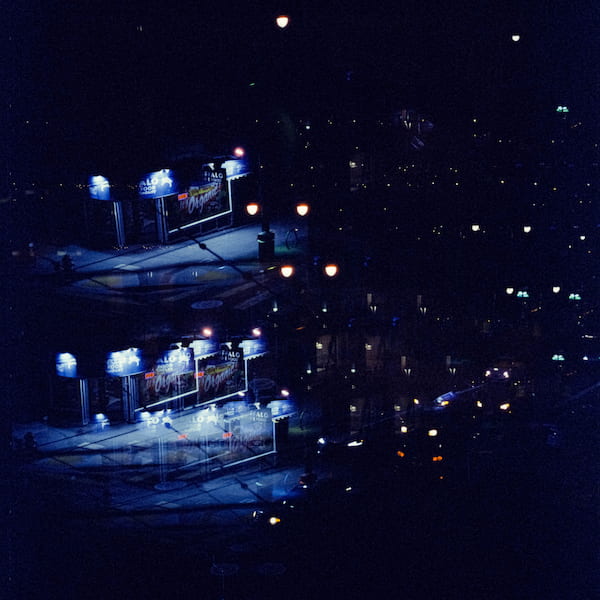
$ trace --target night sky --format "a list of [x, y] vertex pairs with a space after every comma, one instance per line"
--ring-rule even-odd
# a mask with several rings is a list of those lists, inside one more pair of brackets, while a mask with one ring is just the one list
[[[566, 104], [592, 119], [600, 90], [598, 73], [600, 9], [592, 0], [575, 1], [405, 2], [288, 2], [232, 2], [211, 4], [187, 0], [24, 0], [3, 8], [9, 35], [4, 36], [9, 107], [5, 119], [4, 163], [26, 181], [54, 171], [73, 177], [91, 170], [132, 167], [150, 162], [178, 143], [201, 143], [217, 153], [238, 140], [247, 121], [284, 110], [296, 116], [348, 112], [385, 114], [404, 106], [424, 111], [448, 131], [476, 112], [502, 124], [524, 127], [558, 104]], [[274, 16], [285, 11], [293, 20], [283, 32], [274, 25]], [[518, 44], [510, 40], [514, 33], [522, 35]]]

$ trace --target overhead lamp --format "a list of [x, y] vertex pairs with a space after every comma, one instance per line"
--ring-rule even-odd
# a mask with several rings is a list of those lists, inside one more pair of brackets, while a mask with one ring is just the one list
[[296, 209], [297, 214], [302, 217], [306, 216], [308, 213], [310, 209], [309, 205], [306, 203], [302, 202], [302, 203], [297, 204]]
[[290, 278], [294, 273], [294, 267], [291, 265], [282, 265], [280, 268], [280, 273], [282, 277], [286, 278]]
[[277, 25], [280, 29], [284, 29], [288, 26], [290, 21], [290, 17], [288, 15], [282, 14], [276, 17], [275, 21]]
[[259, 211], [260, 210], [260, 206], [259, 204], [255, 202], [250, 203], [246, 205], [246, 210], [247, 214], [251, 216], [255, 216]]
[[331, 278], [336, 276], [338, 272], [338, 266], [333, 263], [329, 263], [324, 266], [324, 271], [327, 276]]

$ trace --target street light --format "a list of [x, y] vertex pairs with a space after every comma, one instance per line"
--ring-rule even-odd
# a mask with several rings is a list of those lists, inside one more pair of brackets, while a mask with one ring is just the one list
[[282, 265], [280, 268], [280, 274], [285, 278], [289, 278], [293, 275], [295, 270], [293, 266], [291, 265]]
[[338, 272], [338, 267], [336, 264], [332, 263], [327, 263], [324, 268], [324, 272], [327, 276], [331, 278], [336, 276]]
[[306, 216], [308, 213], [310, 209], [309, 205], [306, 203], [302, 202], [298, 204], [297, 203], [296, 210], [297, 214], [302, 217]]
[[290, 21], [290, 17], [288, 15], [282, 14], [277, 16], [275, 20], [276, 24], [280, 29], [284, 29], [288, 26]]
[[252, 202], [246, 205], [246, 211], [248, 215], [253, 216], [254, 216], [259, 212], [260, 208], [259, 204], [255, 202]]

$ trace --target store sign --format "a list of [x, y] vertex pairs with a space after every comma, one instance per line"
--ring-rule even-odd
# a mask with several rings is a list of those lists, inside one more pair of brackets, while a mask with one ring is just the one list
[[109, 353], [106, 364], [106, 371], [108, 375], [122, 377], [136, 374], [144, 371], [141, 349], [136, 348], [129, 348], [131, 349]]
[[194, 355], [191, 348], [176, 348], [178, 349], [167, 350], [157, 362], [156, 370], [166, 374], [180, 374], [194, 370]]
[[242, 341], [239, 346], [243, 351], [244, 357], [246, 360], [250, 359], [257, 358], [266, 354], [266, 344], [264, 338], [258, 338], [254, 339], [247, 339]]
[[90, 176], [88, 185], [89, 189], [90, 197], [94, 199], [106, 201], [111, 200], [110, 185], [108, 180], [104, 177], [100, 175]]
[[177, 193], [177, 187], [173, 172], [169, 169], [162, 169], [162, 170], [147, 174], [138, 184], [138, 193], [141, 198], [159, 198]]
[[243, 159], [228, 160], [223, 163], [223, 168], [225, 169], [227, 178], [238, 177], [250, 174], [250, 167], [247, 159], [243, 158]]
[[288, 398], [284, 399], [275, 400], [271, 401], [267, 406], [271, 411], [273, 418], [280, 418], [294, 414], [296, 411], [296, 406], [293, 400]]
[[74, 378], [78, 377], [77, 368], [77, 361], [74, 355], [67, 353], [60, 353], [56, 355], [56, 369], [57, 375], [62, 376], [60, 377]]
[[182, 347], [165, 351], [156, 361], [151, 370], [145, 373], [144, 384], [142, 391], [144, 405], [151, 407], [169, 400], [195, 393], [196, 389], [195, 376], [194, 353], [192, 349]]
[[194, 355], [197, 359], [210, 355], [217, 353], [219, 349], [219, 345], [217, 340], [213, 338], [203, 339], [193, 340], [189, 347], [193, 349]]

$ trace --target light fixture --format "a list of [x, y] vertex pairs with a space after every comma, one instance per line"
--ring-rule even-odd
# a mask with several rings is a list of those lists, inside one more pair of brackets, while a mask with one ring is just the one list
[[329, 263], [325, 265], [324, 270], [325, 274], [330, 278], [336, 276], [338, 272], [338, 266], [333, 263]]
[[282, 277], [286, 278], [290, 278], [294, 273], [294, 267], [291, 265], [282, 265], [280, 268], [280, 273]]
[[246, 211], [250, 216], [254, 216], [258, 213], [260, 208], [259, 204], [255, 202], [252, 202], [246, 205]]
[[278, 15], [275, 20], [277, 25], [280, 29], [284, 29], [289, 25], [290, 19], [288, 15], [287, 15], [281, 14], [283, 15]]
[[298, 204], [297, 203], [296, 210], [297, 214], [302, 217], [306, 216], [308, 213], [310, 209], [309, 205], [303, 202]]

